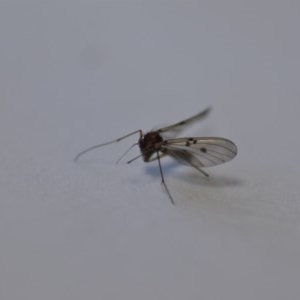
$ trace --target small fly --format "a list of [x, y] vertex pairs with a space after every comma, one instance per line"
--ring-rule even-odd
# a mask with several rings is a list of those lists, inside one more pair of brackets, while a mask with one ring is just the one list
[[[231, 141], [227, 139], [218, 137], [191, 137], [175, 138], [179, 133], [189, 125], [204, 118], [208, 115], [210, 108], [208, 108], [203, 111], [189, 118], [169, 126], [154, 130], [144, 134], [142, 130], [137, 130], [114, 140], [108, 142], [93, 146], [77, 154], [73, 161], [76, 161], [84, 154], [94, 149], [118, 142], [130, 136], [139, 133], [139, 138], [138, 142], [132, 145], [121, 157], [118, 161], [135, 146], [138, 145], [140, 149], [141, 154], [126, 163], [130, 163], [138, 158], [142, 157], [145, 162], [150, 162], [158, 159], [159, 168], [162, 182], [170, 200], [174, 204], [173, 198], [165, 182], [161, 164], [161, 158], [164, 156], [170, 156], [180, 163], [193, 167], [204, 175], [208, 177], [208, 174], [201, 168], [222, 164], [233, 159], [237, 154], [237, 146]], [[171, 135], [173, 138], [168, 138], [167, 135]]]

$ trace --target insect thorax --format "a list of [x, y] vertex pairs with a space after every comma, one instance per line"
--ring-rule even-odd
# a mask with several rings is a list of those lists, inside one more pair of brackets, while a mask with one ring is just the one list
[[151, 157], [156, 151], [160, 149], [161, 145], [162, 141], [163, 143], [163, 138], [157, 132], [153, 131], [144, 135], [139, 141], [139, 145], [143, 158], [144, 162], [148, 162]]

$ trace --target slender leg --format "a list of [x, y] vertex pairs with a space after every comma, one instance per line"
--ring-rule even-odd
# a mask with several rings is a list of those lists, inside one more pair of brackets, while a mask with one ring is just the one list
[[207, 177], [209, 177], [209, 174], [201, 169], [197, 167], [195, 167], [197, 170]]
[[141, 154], [128, 161], [127, 160], [127, 164], [129, 164], [142, 156], [144, 154]]
[[116, 163], [118, 164], [121, 159], [135, 146], [139, 144], [137, 143], [133, 144], [127, 151], [126, 149], [126, 152], [122, 154], [122, 156], [118, 159]]
[[[153, 151], [151, 148], [150, 150], [146, 151], [143, 153], [135, 157], [127, 162], [127, 164], [129, 164], [139, 158], [143, 156], [143, 154], [149, 153]], [[151, 162], [158, 159], [156, 158], [158, 157], [155, 157], [151, 158], [147, 161], [145, 162]], [[161, 158], [167, 154], [161, 154], [160, 157]]]
[[163, 185], [170, 199], [170, 200], [174, 206], [175, 203], [168, 188], [167, 187], [166, 183], [165, 183], [163, 174], [160, 160], [159, 152], [157, 150], [157, 157], [159, 164], [159, 168], [161, 176], [162, 182]]
[[[149, 162], [151, 162], [158, 159], [156, 158], [158, 157], [153, 157], [149, 159]], [[159, 157], [161, 158], [167, 155], [168, 154], [162, 153], [161, 153]]]

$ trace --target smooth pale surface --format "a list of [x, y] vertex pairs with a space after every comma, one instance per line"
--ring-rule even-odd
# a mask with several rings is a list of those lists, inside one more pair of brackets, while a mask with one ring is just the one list
[[[300, 299], [300, 239], [299, 154], [300, 74], [300, 1], [157, 1], [145, 3], [141, 1], [15, 1], [0, 2], [0, 137], [0, 300], [105, 299]], [[176, 203], [172, 205], [162, 188], [157, 163], [146, 164], [140, 159], [128, 166], [125, 161], [139, 154], [138, 149], [132, 150], [117, 166], [115, 162], [128, 147], [138, 140], [134, 137], [88, 154], [75, 164], [71, 158], [87, 147], [109, 140], [138, 129], [149, 130], [153, 127], [179, 121], [211, 105], [214, 109], [208, 119], [194, 126], [182, 136], [219, 136], [231, 139], [238, 145], [239, 154], [232, 162], [207, 170], [211, 175], [208, 180], [191, 168], [180, 166], [168, 159], [163, 160], [165, 178]]]

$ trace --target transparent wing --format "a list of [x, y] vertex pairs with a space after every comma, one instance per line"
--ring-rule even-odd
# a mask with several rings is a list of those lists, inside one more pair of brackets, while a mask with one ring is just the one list
[[157, 129], [156, 131], [159, 133], [167, 133], [171, 135], [176, 136], [183, 130], [188, 126], [195, 122], [199, 121], [207, 116], [211, 109], [209, 106], [208, 108], [201, 112], [189, 118], [171, 125]]
[[172, 139], [164, 141], [162, 148], [163, 152], [173, 157], [182, 163], [190, 165], [198, 169], [204, 167], [208, 167], [218, 165], [229, 161], [235, 157], [237, 153], [237, 148], [235, 144], [231, 141], [227, 139], [216, 137], [191, 137], [189, 138], [184, 138]]

